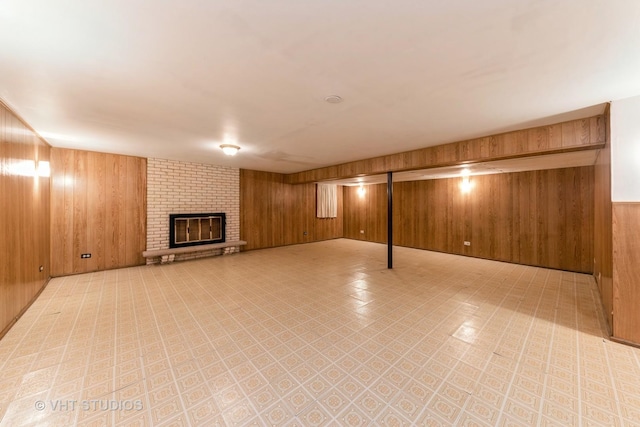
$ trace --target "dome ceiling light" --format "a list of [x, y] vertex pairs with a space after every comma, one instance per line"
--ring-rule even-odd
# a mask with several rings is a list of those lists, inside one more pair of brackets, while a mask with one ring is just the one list
[[231, 144], [224, 144], [220, 145], [220, 147], [225, 154], [229, 156], [235, 156], [240, 149], [240, 147], [239, 146]]

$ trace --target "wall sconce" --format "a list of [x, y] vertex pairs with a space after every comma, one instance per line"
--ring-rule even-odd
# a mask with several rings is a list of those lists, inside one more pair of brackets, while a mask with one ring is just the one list
[[224, 144], [220, 145], [220, 147], [225, 154], [229, 156], [234, 156], [240, 149], [240, 147], [236, 145], [230, 144]]
[[462, 193], [469, 193], [474, 186], [473, 182], [471, 182], [469, 177], [470, 173], [469, 169], [464, 168], [461, 173], [462, 179], [462, 180], [460, 184], [460, 188]]
[[358, 194], [361, 198], [365, 196], [366, 191], [363, 185], [361, 183], [357, 191]]

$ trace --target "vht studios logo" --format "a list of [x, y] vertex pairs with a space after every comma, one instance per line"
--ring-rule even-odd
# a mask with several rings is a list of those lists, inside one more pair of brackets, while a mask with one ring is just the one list
[[42, 411], [48, 408], [52, 411], [73, 411], [77, 410], [86, 411], [139, 411], [143, 409], [143, 405], [141, 400], [84, 400], [80, 401], [76, 400], [58, 400], [42, 401], [40, 400], [35, 402], [35, 410]]

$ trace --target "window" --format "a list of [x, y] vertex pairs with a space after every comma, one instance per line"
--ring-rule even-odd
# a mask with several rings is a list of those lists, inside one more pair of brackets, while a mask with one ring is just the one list
[[337, 184], [317, 184], [317, 218], [337, 218]]

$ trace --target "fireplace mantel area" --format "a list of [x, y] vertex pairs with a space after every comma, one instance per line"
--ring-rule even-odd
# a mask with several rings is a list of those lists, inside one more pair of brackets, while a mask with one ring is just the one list
[[237, 252], [247, 243], [240, 240], [240, 172], [238, 168], [154, 158], [148, 158], [147, 163], [147, 245], [143, 255], [147, 260], [147, 264], [162, 263], [219, 255], [225, 255]]
[[175, 213], [169, 214], [169, 249], [149, 250], [142, 252], [146, 259], [159, 257], [162, 264], [174, 262], [176, 255], [192, 255], [211, 250], [211, 255], [224, 254], [229, 254], [237, 251], [240, 246], [246, 245], [246, 241], [226, 241], [226, 212], [215, 212], [211, 213]]

